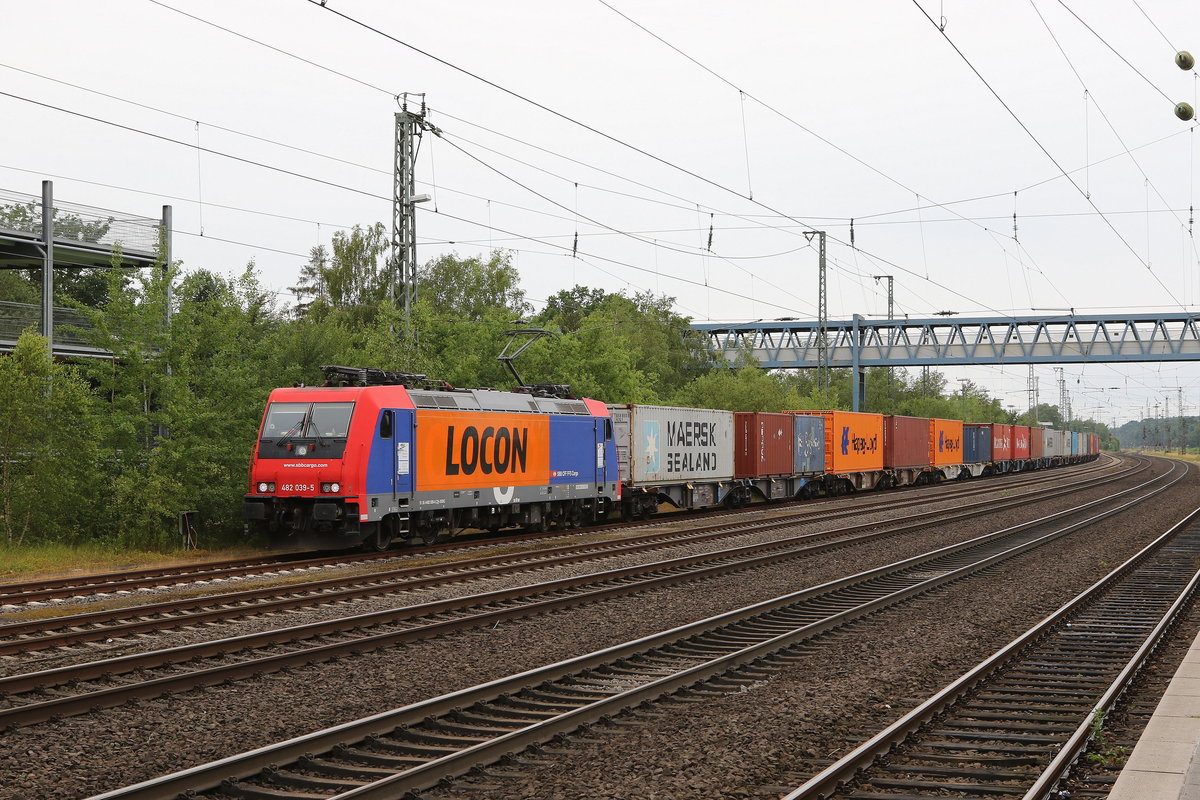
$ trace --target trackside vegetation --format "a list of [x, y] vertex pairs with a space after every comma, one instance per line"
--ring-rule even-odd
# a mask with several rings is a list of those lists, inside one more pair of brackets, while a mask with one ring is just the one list
[[[56, 363], [49, 358], [45, 341], [31, 330], [22, 335], [14, 352], [0, 361], [0, 548], [36, 550], [61, 546], [118, 552], [178, 548], [177, 523], [180, 512], [194, 512], [203, 546], [235, 545], [241, 541], [240, 509], [250, 455], [267, 395], [273, 387], [320, 382], [322, 364], [360, 365], [420, 373], [461, 386], [512, 387], [512, 377], [496, 359], [513, 327], [537, 327], [555, 332], [531, 345], [517, 364], [526, 381], [570, 384], [576, 393], [610, 402], [658, 403], [752, 411], [851, 407], [849, 374], [834, 373], [827, 396], [818, 390], [813, 374], [767, 372], [748, 364], [714, 368], [670, 297], [581, 286], [556, 293], [539, 311], [526, 299], [509, 253], [497, 251], [485, 258], [441, 255], [420, 268], [418, 297], [409, 325], [397, 310], [386, 266], [386, 236], [380, 225], [335, 234], [331, 248], [315, 247], [285, 299], [263, 288], [253, 263], [233, 278], [208, 269], [80, 270], [55, 301], [81, 311], [91, 326], [74, 332], [115, 357]], [[1030, 415], [1017, 416], [970, 382], [950, 393], [941, 374], [879, 369], [868, 375], [869, 411], [1029, 424]], [[36, 298], [37, 271], [8, 271], [0, 282], [0, 301]], [[1085, 421], [1074, 428], [1110, 437], [1106, 427]], [[1041, 406], [1039, 420], [1059, 423], [1057, 408]]]

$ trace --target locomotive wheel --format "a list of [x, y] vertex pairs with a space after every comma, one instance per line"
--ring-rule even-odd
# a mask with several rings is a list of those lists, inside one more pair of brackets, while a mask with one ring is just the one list
[[369, 552], [383, 552], [389, 549], [393, 541], [394, 537], [393, 527], [387, 519], [376, 524], [374, 532], [365, 537], [360, 545], [363, 550]]

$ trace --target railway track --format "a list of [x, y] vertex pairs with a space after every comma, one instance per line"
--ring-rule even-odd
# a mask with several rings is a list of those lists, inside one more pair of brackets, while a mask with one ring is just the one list
[[[344, 576], [309, 582], [292, 587], [271, 586], [219, 594], [175, 599], [156, 603], [0, 624], [0, 656], [14, 656], [90, 642], [107, 642], [140, 634], [395, 593], [637, 553], [644, 553], [685, 543], [693, 544], [788, 528], [799, 523], [795, 515], [748, 521], [741, 518], [709, 526], [557, 547], [528, 553], [485, 556], [450, 564], [406, 567], [364, 576]], [[1068, 494], [1082, 486], [1093, 487], [1134, 475], [1150, 466], [1145, 459], [1098, 481], [1086, 476], [1070, 483], [1053, 482], [1051, 486], [1018, 494], [999, 503], [989, 500], [898, 517], [886, 523], [874, 521], [778, 540], [784, 547], [830, 540], [840, 545], [857, 543], [914, 530], [918, 524], [934, 520], [945, 523]], [[863, 513], [855, 508], [800, 515], [804, 523], [834, 520]], [[906, 508], [915, 503], [907, 498], [893, 507]], [[775, 548], [777, 543], [767, 543], [748, 550]], [[828, 549], [811, 547], [806, 554]], [[876, 531], [866, 535], [854, 536], [863, 531]]]
[[[798, 655], [820, 645], [815, 638], [898, 603], [920, 596], [1127, 510], [1175, 485], [1187, 472], [1186, 466], [1173, 465], [1171, 472], [1125, 493], [1139, 495], [1114, 507], [1112, 499], [1095, 500], [1057, 514], [889, 565], [569, 660], [505, 678], [97, 796], [94, 800], [159, 800], [186, 792], [209, 797], [336, 798], [394, 798], [418, 791], [531, 746], [539, 746], [572, 731], [665, 696], [684, 699], [726, 694], [765, 678]], [[1062, 526], [1064, 517], [1091, 513], [1089, 517]]]
[[[808, 534], [648, 564], [395, 609], [345, 617], [298, 626], [0, 678], [0, 728], [28, 724], [146, 698], [252, 676], [498, 622], [772, 564], [918, 529], [924, 524], [916, 520], [897, 527], [826, 541], [824, 534]], [[952, 516], [959, 518], [997, 511], [995, 505], [981, 509], [974, 503], [972, 509]], [[227, 656], [258, 650], [257, 655], [229, 663]], [[119, 677], [138, 672], [135, 684]], [[1026, 505], [1026, 498], [1014, 498], [1009, 504]]]
[[[555, 539], [571, 535], [568, 531], [556, 530], [539, 533], [526, 533], [504, 536], [470, 536], [459, 541], [377, 553], [341, 553], [317, 556], [306, 553], [280, 554], [223, 560], [183, 566], [155, 567], [81, 576], [70, 576], [0, 584], [0, 607], [103, 594], [124, 593], [167, 586], [286, 572], [297, 574], [329, 567], [360, 564], [468, 550], [476, 548]], [[854, 507], [864, 513], [879, 507], [914, 505], [942, 500], [993, 492], [1053, 479], [1064, 474], [1061, 470], [1032, 473], [1028, 476], [1004, 476], [1001, 484], [985, 481], [986, 486], [970, 485], [913, 489], [920, 497], [898, 500], [889, 494], [869, 500], [854, 500]], [[827, 498], [819, 501], [806, 501], [797, 516], [823, 513], [822, 505], [846, 503], [845, 498]], [[1095, 474], [1111, 468], [1111, 457], [1103, 456], [1099, 462], [1071, 471], [1075, 475]], [[588, 534], [647, 526], [645, 521], [614, 524], [590, 529]], [[695, 519], [693, 514], [666, 516], [655, 522], [669, 523], [681, 519]], [[745, 514], [745, 510], [708, 512], [704, 516], [737, 516]], [[754, 510], [786, 507], [791, 504], [764, 505]]]
[[1046, 799], [1065, 777], [1090, 740], [1102, 735], [1105, 717], [1193, 599], [1200, 579], [1195, 555], [1200, 548], [1200, 513], [1199, 509], [1102, 580], [909, 713], [786, 796], [786, 800], [809, 800], [833, 797], [861, 800], [939, 797]]

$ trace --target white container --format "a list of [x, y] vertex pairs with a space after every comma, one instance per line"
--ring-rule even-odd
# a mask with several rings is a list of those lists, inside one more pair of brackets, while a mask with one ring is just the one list
[[731, 480], [734, 473], [734, 415], [731, 411], [642, 405], [613, 405], [608, 407], [613, 421], [621, 478], [633, 486]]

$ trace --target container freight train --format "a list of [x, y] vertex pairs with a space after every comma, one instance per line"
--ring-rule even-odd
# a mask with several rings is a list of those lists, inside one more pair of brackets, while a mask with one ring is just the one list
[[516, 392], [457, 389], [412, 375], [357, 368], [326, 367], [327, 385], [276, 389], [270, 394], [251, 462], [243, 515], [249, 532], [265, 532], [275, 546], [332, 549], [355, 547], [385, 549], [398, 540], [435, 541], [465, 530], [572, 528], [616, 517], [642, 519], [664, 510], [729, 507], [1024, 471], [1095, 459], [1099, 441], [1092, 435], [1010, 425], [836, 411], [750, 413], [643, 405], [610, 405], [565, 394], [562, 387], [538, 387]]

